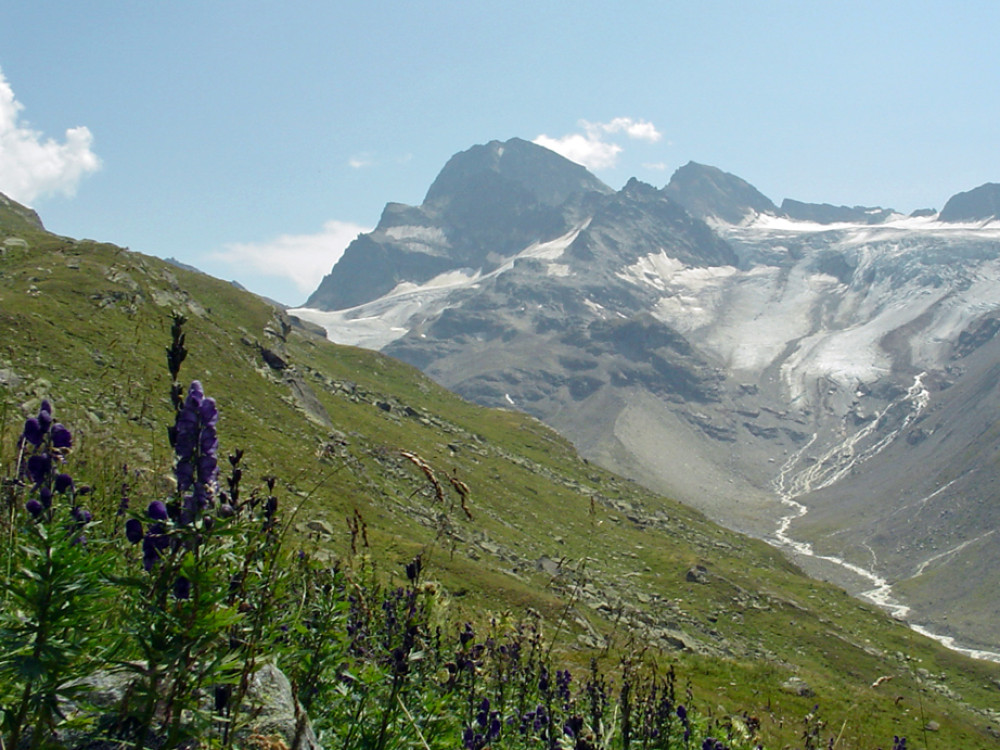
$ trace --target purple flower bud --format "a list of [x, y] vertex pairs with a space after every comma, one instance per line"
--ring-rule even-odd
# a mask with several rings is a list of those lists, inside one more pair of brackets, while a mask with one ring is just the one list
[[200, 381], [194, 380], [191, 384], [189, 388], [188, 396], [185, 403], [185, 408], [192, 407], [197, 410], [205, 396]]
[[154, 500], [149, 505], [147, 509], [147, 515], [152, 519], [158, 521], [164, 521], [168, 520], [168, 514], [166, 506], [162, 501]]
[[225, 504], [220, 505], [218, 510], [219, 516], [223, 518], [227, 518], [232, 517], [235, 513], [233, 506], [227, 503], [223, 503]]
[[37, 418], [31, 417], [26, 420], [23, 432], [23, 437], [25, 441], [35, 446], [40, 446], [43, 438], [43, 431]]
[[141, 521], [133, 518], [126, 521], [125, 526], [125, 531], [126, 539], [132, 544], [136, 544], [143, 539], [143, 527]]
[[474, 632], [470, 623], [465, 623], [465, 629], [460, 633], [459, 637], [461, 645], [464, 646], [468, 644], [474, 637]]
[[41, 406], [38, 416], [38, 420], [43, 434], [48, 431], [52, 423], [52, 408], [48, 401], [43, 400]]
[[190, 598], [191, 586], [190, 580], [183, 576], [179, 576], [174, 583], [173, 592], [176, 598], [185, 600]]
[[83, 526], [92, 521], [92, 515], [88, 510], [84, 509], [79, 506], [75, 506], [71, 511], [71, 517], [76, 521], [78, 525]]
[[29, 475], [37, 486], [41, 485], [45, 480], [51, 471], [52, 462], [50, 456], [46, 453], [41, 454], [36, 454], [29, 457], [27, 464], [27, 468]]
[[55, 477], [54, 488], [57, 493], [64, 494], [73, 490], [73, 481], [71, 475], [62, 472]]
[[69, 449], [72, 445], [72, 435], [69, 429], [58, 423], [52, 427], [51, 434], [53, 447], [63, 449]]
[[44, 511], [45, 509], [43, 505], [39, 500], [33, 498], [28, 500], [25, 506], [26, 510], [30, 513], [32, 517], [37, 519]]
[[51, 490], [46, 487], [42, 487], [39, 493], [39, 498], [43, 506], [47, 509], [51, 508], [52, 504], [52, 500], [53, 494]]

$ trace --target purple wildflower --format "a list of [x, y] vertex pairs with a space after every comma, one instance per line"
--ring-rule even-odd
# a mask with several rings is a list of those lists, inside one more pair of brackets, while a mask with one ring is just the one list
[[488, 723], [489, 719], [490, 703], [488, 698], [483, 698], [478, 711], [476, 720], [480, 727], [486, 727]]
[[205, 427], [214, 428], [218, 420], [218, 412], [215, 399], [210, 397], [204, 397], [199, 406], [199, 415], [203, 424]]
[[466, 646], [475, 636], [474, 632], [470, 623], [466, 623], [463, 632], [461, 632], [459, 636], [460, 642], [462, 646]]
[[163, 533], [163, 527], [159, 524], [153, 524], [144, 538], [142, 542], [143, 554], [143, 564], [146, 571], [151, 571], [159, 559], [162, 553], [169, 544], [169, 540]]
[[197, 463], [198, 470], [197, 475], [199, 485], [209, 485], [216, 479], [218, 471], [217, 466], [217, 460], [215, 456], [211, 454], [202, 454]]
[[53, 494], [51, 490], [47, 487], [42, 487], [39, 492], [39, 499], [42, 505], [47, 509], [51, 508], [52, 504], [52, 500]]
[[38, 416], [38, 422], [41, 428], [43, 434], [48, 432], [52, 424], [52, 409], [51, 405], [47, 400], [43, 400], [40, 409]]
[[54, 484], [54, 489], [56, 493], [64, 494], [73, 490], [73, 481], [71, 475], [64, 473], [60, 473], [55, 477]]
[[557, 670], [556, 677], [557, 695], [564, 703], [568, 703], [571, 696], [570, 688], [571, 678], [570, 670]]
[[26, 510], [30, 513], [32, 517], [37, 519], [44, 512], [45, 508], [39, 500], [33, 498], [28, 500], [25, 506]]
[[69, 429], [61, 424], [57, 423], [51, 429], [52, 444], [54, 448], [61, 449], [69, 449], [72, 445], [72, 435]]
[[544, 705], [538, 705], [534, 712], [533, 728], [536, 733], [538, 732], [548, 724], [548, 719]]
[[583, 716], [575, 715], [568, 719], [564, 726], [564, 734], [571, 738], [575, 738], [579, 736], [583, 729], [584, 723]]
[[23, 439], [27, 442], [37, 447], [41, 445], [44, 434], [37, 418], [31, 417], [26, 420], [23, 432]]
[[133, 518], [126, 521], [125, 526], [125, 531], [126, 539], [132, 544], [136, 544], [143, 539], [143, 527], [141, 521]]
[[86, 525], [92, 521], [92, 515], [89, 511], [78, 506], [74, 506], [71, 511], [71, 515], [76, 522], [80, 526]]
[[168, 512], [166, 506], [162, 501], [154, 500], [149, 505], [147, 509], [147, 514], [152, 520], [159, 521], [168, 521]]
[[218, 446], [216, 427], [218, 412], [214, 399], [205, 397], [200, 382], [192, 381], [187, 397], [179, 408], [172, 434], [176, 458], [175, 469], [178, 491], [183, 495], [192, 492], [185, 499], [185, 507], [188, 512], [184, 516], [184, 523], [190, 523], [205, 509], [209, 506], [215, 495], [218, 472], [217, 450]]
[[50, 455], [46, 453], [31, 455], [27, 462], [27, 469], [30, 477], [37, 487], [41, 486], [51, 472], [52, 462]]

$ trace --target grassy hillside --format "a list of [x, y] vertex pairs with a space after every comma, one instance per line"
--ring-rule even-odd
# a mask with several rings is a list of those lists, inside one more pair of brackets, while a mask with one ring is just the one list
[[[199, 379], [219, 404], [221, 453], [244, 448], [248, 479], [274, 476], [295, 538], [333, 560], [364, 543], [347, 520], [364, 520], [369, 554], [387, 580], [403, 581], [403, 565], [421, 553], [428, 575], [440, 583], [455, 622], [537, 612], [558, 661], [569, 665], [614, 660], [640, 649], [663, 654], [710, 712], [758, 715], [767, 747], [802, 744], [803, 720], [817, 705], [838, 748], [891, 746], [893, 735], [908, 736], [911, 747], [998, 747], [1000, 738], [1000, 667], [951, 653], [830, 585], [807, 578], [772, 547], [711, 524], [702, 515], [589, 464], [562, 438], [532, 418], [515, 412], [487, 410], [460, 400], [408, 366], [369, 351], [335, 346], [253, 295], [220, 281], [112, 245], [57, 237], [0, 204], [0, 456], [8, 467], [24, 420], [47, 397], [76, 435], [76, 472], [94, 487], [95, 504], [113, 507], [125, 476], [134, 494], [153, 495], [168, 486], [171, 458], [163, 429], [171, 412], [165, 353], [174, 314], [184, 315], [188, 355], [180, 378]], [[441, 489], [437, 492], [424, 470], [432, 471]]]

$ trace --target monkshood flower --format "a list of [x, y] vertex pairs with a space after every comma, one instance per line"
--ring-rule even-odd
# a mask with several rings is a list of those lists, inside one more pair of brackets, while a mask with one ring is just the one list
[[218, 462], [217, 458], [218, 442], [216, 427], [218, 419], [218, 412], [215, 400], [205, 396], [200, 381], [193, 381], [183, 405], [177, 414], [173, 432], [174, 448], [176, 457], [175, 469], [178, 491], [183, 499], [182, 523], [189, 524], [213, 502], [217, 492]]
[[[27, 418], [18, 444], [24, 458], [21, 467], [21, 479], [30, 481], [32, 492], [37, 495], [26, 502], [25, 508], [33, 519], [41, 521], [51, 519], [54, 494], [63, 495], [72, 502], [77, 495], [85, 494], [87, 488], [82, 488], [78, 491], [71, 476], [67, 473], [57, 471], [56, 467], [62, 462], [72, 445], [72, 435], [69, 429], [53, 420], [53, 408], [49, 401], [43, 399], [37, 416]], [[75, 528], [81, 528], [91, 521], [91, 514], [74, 503], [72, 512]]]
[[71, 433], [64, 425], [56, 423], [51, 430], [51, 434], [53, 447], [59, 449], [69, 449], [72, 445], [72, 437]]
[[167, 508], [165, 503], [159, 500], [154, 500], [149, 505], [147, 509], [147, 514], [149, 518], [155, 521], [167, 521], [169, 517]]
[[142, 523], [137, 519], [133, 518], [126, 521], [125, 526], [125, 531], [126, 539], [133, 545], [141, 541], [144, 535]]

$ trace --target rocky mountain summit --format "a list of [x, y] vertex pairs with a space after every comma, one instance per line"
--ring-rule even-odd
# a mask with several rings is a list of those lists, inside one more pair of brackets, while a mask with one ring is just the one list
[[984, 651], [1000, 652], [1000, 589], [985, 560], [1000, 559], [1000, 490], [995, 481], [998, 455], [995, 333], [1000, 329], [1000, 226], [990, 223], [996, 194], [990, 185], [954, 197], [940, 214], [921, 210], [909, 218], [889, 208], [782, 202], [780, 208], [746, 181], [713, 167], [689, 163], [662, 189], [633, 180], [616, 192], [578, 166], [536, 145], [518, 139], [475, 147], [452, 158], [418, 207], [388, 204], [377, 229], [354, 242], [297, 316], [323, 326], [332, 340], [378, 349], [418, 366], [446, 386], [483, 404], [523, 409], [559, 429], [588, 457], [698, 507], [721, 522], [780, 544], [816, 575], [831, 578], [923, 628]]
[[987, 183], [970, 191], [958, 193], [947, 201], [940, 215], [939, 220], [949, 222], [985, 222], [1000, 219], [1000, 184], [994, 183]]

